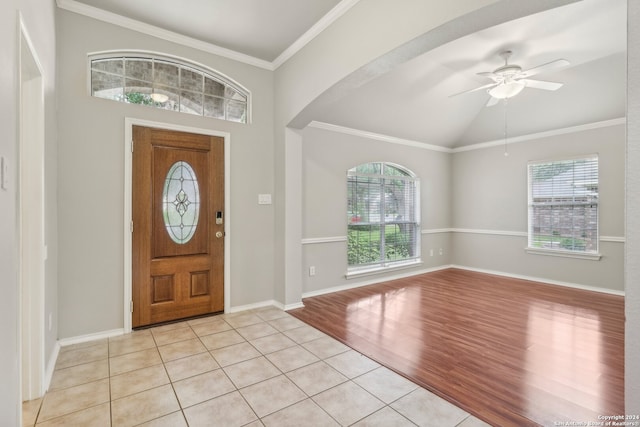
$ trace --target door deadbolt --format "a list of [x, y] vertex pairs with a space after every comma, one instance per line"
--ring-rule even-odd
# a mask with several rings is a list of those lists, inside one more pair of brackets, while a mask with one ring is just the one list
[[223, 232], [219, 231], [217, 232], [216, 233], [216, 238], [222, 238], [224, 234]]

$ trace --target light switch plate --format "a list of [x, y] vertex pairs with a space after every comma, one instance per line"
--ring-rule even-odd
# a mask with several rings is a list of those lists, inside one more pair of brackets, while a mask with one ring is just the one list
[[259, 194], [258, 197], [258, 204], [261, 205], [271, 205], [272, 203], [272, 199], [271, 194]]
[[9, 180], [8, 162], [4, 157], [0, 157], [0, 187], [4, 190], [8, 190]]

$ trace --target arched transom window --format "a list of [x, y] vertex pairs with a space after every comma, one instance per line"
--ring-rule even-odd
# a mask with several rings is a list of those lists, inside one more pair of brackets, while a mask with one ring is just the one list
[[349, 273], [357, 273], [358, 271], [398, 266], [417, 262], [420, 257], [420, 220], [419, 179], [409, 170], [401, 166], [384, 162], [374, 162], [360, 165], [349, 170], [347, 174], [347, 198], [348, 256]]
[[92, 96], [128, 103], [138, 104], [236, 122], [245, 123], [249, 122], [250, 100], [249, 92], [228, 78], [212, 70], [176, 58], [142, 53], [110, 53], [90, 56], [91, 88]]

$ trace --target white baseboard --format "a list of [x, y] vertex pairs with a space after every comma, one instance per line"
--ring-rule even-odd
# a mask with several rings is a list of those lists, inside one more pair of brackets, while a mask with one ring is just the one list
[[233, 307], [224, 312], [227, 313], [233, 313], [255, 309], [272, 306], [281, 310], [286, 311], [290, 310], [304, 307], [302, 301], [290, 304], [284, 304], [279, 302], [275, 300], [268, 300], [261, 302], [245, 305]]
[[60, 347], [92, 341], [109, 338], [112, 337], [122, 335], [124, 334], [124, 328], [116, 329], [105, 331], [79, 336], [60, 339], [58, 342]]
[[347, 290], [383, 282], [409, 277], [441, 270], [451, 268], [451, 265], [445, 265], [436, 267], [407, 272], [383, 277], [377, 277], [373, 279], [351, 283], [347, 285], [341, 285], [329, 288], [303, 293], [302, 298], [305, 298], [317, 296], [335, 292]]
[[[51, 366], [51, 372], [53, 372], [58, 353], [61, 347], [108, 338], [125, 334], [124, 328], [119, 328], [85, 335], [60, 339], [57, 343], [49, 363]], [[273, 306], [280, 309], [285, 310], [285, 306], [282, 304], [274, 300], [267, 300], [267, 301], [232, 307], [226, 310], [225, 313], [233, 313], [266, 307]]]
[[280, 309], [284, 309], [282, 304], [274, 300], [268, 300], [260, 302], [244, 305], [231, 307], [225, 310], [225, 313], [229, 314], [244, 311], [260, 308], [271, 306], [274, 306]]
[[226, 313], [234, 313], [249, 310], [266, 307], [272, 306], [281, 310], [285, 311], [304, 307], [302, 301], [290, 304], [283, 304], [275, 300], [268, 300], [260, 302], [246, 305], [233, 307], [226, 311]]
[[454, 268], [482, 273], [538, 282], [551, 285], [560, 286], [603, 293], [620, 296], [624, 296], [626, 292], [617, 290], [574, 283], [558, 281], [544, 278], [516, 274], [492, 270], [475, 268], [461, 265], [445, 265], [433, 268], [396, 275], [377, 278], [352, 284], [344, 285], [303, 293], [302, 298], [307, 298], [360, 287], [393, 280], [409, 277], [441, 270], [449, 268]]
[[44, 392], [47, 392], [50, 386], [55, 367], [61, 348], [66, 346], [108, 338], [114, 336], [122, 335], [124, 333], [124, 329], [113, 329], [115, 330], [106, 331], [90, 334], [79, 336], [60, 339], [56, 342], [50, 356], [45, 370], [44, 387]]
[[488, 274], [537, 282], [558, 286], [560, 286], [609, 294], [621, 296], [625, 295], [624, 291], [615, 290], [611, 289], [580, 284], [560, 281], [553, 280], [539, 277], [535, 277], [510, 273], [499, 271], [469, 267], [460, 265], [452, 265], [449, 267], [465, 270]]
[[60, 345], [58, 341], [54, 345], [54, 347], [49, 358], [45, 371], [45, 375], [43, 387], [44, 388], [43, 392], [47, 392], [49, 389], [57, 360], [59, 353], [60, 349]]
[[285, 311], [301, 308], [305, 307], [302, 301], [299, 302], [285, 305], [283, 309]]

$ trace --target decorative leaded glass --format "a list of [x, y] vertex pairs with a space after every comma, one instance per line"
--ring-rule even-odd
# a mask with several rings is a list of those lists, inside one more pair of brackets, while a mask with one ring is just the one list
[[178, 161], [172, 165], [168, 172], [165, 180], [162, 198], [163, 217], [166, 229], [169, 235], [174, 242], [178, 244], [185, 244], [192, 238], [195, 233], [198, 223], [200, 199], [198, 181], [194, 170], [186, 161]]

